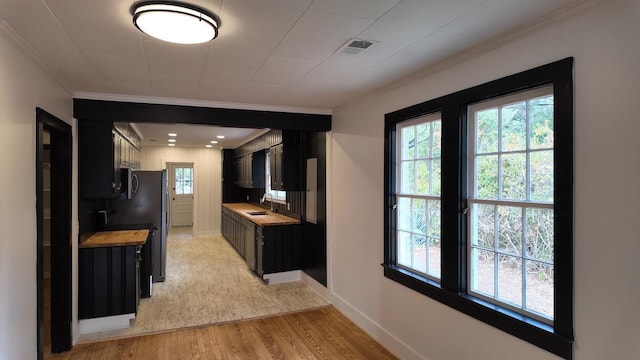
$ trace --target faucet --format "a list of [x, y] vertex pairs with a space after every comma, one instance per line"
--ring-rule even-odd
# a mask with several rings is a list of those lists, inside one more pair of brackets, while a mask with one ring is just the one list
[[267, 192], [266, 191], [260, 201], [261, 205], [265, 201], [267, 196], [270, 196], [271, 199], [270, 204], [270, 209], [273, 213], [274, 211], [274, 205], [273, 196], [271, 193]]
[[106, 210], [100, 210], [97, 212], [103, 214], [104, 218], [104, 225], [107, 225], [108, 223], [108, 210], [104, 209]]

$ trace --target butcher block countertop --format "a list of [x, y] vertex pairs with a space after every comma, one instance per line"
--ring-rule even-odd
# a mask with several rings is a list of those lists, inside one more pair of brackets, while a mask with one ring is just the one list
[[124, 246], [130, 246], [143, 245], [145, 244], [149, 233], [149, 229], [141, 229], [139, 230], [130, 230], [108, 231], [81, 234], [79, 248], [94, 248], [101, 247]]
[[[301, 224], [300, 220], [266, 210], [258, 206], [247, 203], [225, 203], [223, 206], [260, 226], [269, 226], [286, 225]], [[266, 214], [256, 215], [252, 215], [251, 212], [266, 212]]]

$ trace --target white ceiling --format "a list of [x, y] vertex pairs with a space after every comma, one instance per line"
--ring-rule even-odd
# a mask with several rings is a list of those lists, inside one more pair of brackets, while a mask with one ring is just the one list
[[[213, 148], [225, 148], [230, 149], [238, 147], [248, 140], [255, 138], [268, 131], [268, 129], [251, 129], [241, 128], [219, 127], [203, 125], [138, 123], [135, 125], [144, 137], [143, 140], [143, 146], [151, 145], [160, 146], [166, 146], [170, 143], [168, 140], [173, 138], [175, 146], [204, 147], [211, 144]], [[168, 136], [169, 132], [178, 135], [174, 137]], [[217, 138], [222, 135], [225, 138]], [[217, 143], [210, 143], [213, 141]]]
[[[160, 42], [141, 33], [133, 26], [130, 13], [134, 0], [0, 0], [0, 29], [18, 39], [46, 68], [78, 97], [99, 98], [103, 95], [177, 99], [232, 104], [239, 108], [257, 106], [327, 111], [471, 47], [508, 33], [542, 17], [576, 4], [576, 0], [188, 0], [217, 14], [221, 18], [220, 36], [211, 42], [199, 45], [177, 45]], [[361, 54], [354, 56], [335, 54], [351, 38], [372, 40], [376, 43]]]

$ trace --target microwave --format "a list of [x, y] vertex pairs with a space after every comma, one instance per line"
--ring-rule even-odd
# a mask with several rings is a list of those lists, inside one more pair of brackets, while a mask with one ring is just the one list
[[135, 194], [138, 188], [139, 184], [138, 178], [136, 174], [134, 173], [132, 168], [125, 167], [120, 168], [121, 182], [120, 191], [121, 197], [127, 199], [131, 199]]

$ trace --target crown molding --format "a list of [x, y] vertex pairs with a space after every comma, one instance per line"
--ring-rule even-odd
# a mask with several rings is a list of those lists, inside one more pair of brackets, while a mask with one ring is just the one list
[[48, 62], [32, 47], [19, 35], [15, 31], [10, 24], [3, 20], [0, 20], [0, 35], [18, 50], [29, 58], [67, 92], [71, 95], [76, 91], [55, 68]]

